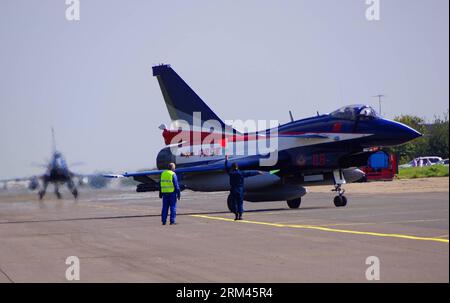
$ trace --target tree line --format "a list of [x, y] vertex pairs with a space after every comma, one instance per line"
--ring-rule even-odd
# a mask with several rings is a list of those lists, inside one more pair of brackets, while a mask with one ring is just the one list
[[427, 124], [424, 119], [413, 115], [401, 115], [394, 118], [394, 120], [407, 125], [413, 128], [423, 134], [423, 136], [405, 144], [395, 147], [389, 149], [389, 152], [395, 153], [399, 158], [400, 164], [406, 163], [417, 157], [424, 156], [438, 156], [444, 158], [449, 158], [449, 110], [442, 116], [435, 116], [434, 121]]

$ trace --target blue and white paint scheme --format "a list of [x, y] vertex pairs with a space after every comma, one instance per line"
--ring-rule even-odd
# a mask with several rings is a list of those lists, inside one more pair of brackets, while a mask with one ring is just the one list
[[[302, 196], [306, 194], [305, 186], [331, 184], [337, 193], [333, 203], [337, 206], [346, 206], [347, 200], [341, 186], [347, 182], [353, 182], [362, 178], [365, 174], [356, 167], [365, 166], [373, 148], [400, 145], [421, 136], [417, 131], [403, 124], [380, 117], [371, 106], [360, 104], [346, 106], [332, 112], [294, 121], [255, 133], [243, 133], [224, 123], [169, 65], [153, 66], [153, 74], [158, 80], [171, 120], [176, 121], [183, 120], [190, 126], [189, 130], [162, 126], [166, 146], [159, 153], [156, 159], [158, 170], [110, 175], [105, 177], [131, 177], [140, 183], [136, 191], [158, 191], [160, 173], [172, 162], [177, 165], [176, 171], [183, 188], [198, 191], [224, 191], [229, 189], [228, 177], [224, 167], [236, 161], [242, 170], [257, 170], [265, 173], [249, 178], [245, 184], [245, 200], [255, 202], [284, 200], [288, 202], [289, 207], [296, 208], [300, 206]], [[276, 149], [269, 151], [276, 154], [277, 161], [269, 166], [261, 164], [261, 160], [268, 157], [267, 149], [263, 154], [253, 143], [266, 141], [274, 138], [277, 142]], [[214, 134], [215, 139], [205, 144], [203, 138]], [[196, 120], [195, 113], [200, 113], [201, 117]], [[225, 161], [225, 155], [229, 155], [229, 160]]]

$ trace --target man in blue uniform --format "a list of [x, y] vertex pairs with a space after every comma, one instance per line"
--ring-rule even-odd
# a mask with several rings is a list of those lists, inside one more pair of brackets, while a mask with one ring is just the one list
[[170, 207], [170, 225], [175, 225], [176, 213], [176, 206], [177, 200], [180, 200], [180, 190], [176, 174], [175, 173], [175, 163], [170, 163], [168, 167], [169, 169], [162, 172], [160, 180], [160, 198], [162, 198], [162, 210], [161, 217], [163, 225], [166, 225], [167, 218], [169, 209]]
[[226, 156], [225, 163], [225, 167], [228, 174], [230, 178], [230, 198], [232, 199], [234, 206], [235, 220], [242, 220], [242, 215], [244, 211], [243, 207], [244, 187], [244, 178], [245, 178], [261, 174], [261, 172], [246, 172], [240, 171], [237, 162], [233, 163], [230, 170], [228, 163], [228, 156]]

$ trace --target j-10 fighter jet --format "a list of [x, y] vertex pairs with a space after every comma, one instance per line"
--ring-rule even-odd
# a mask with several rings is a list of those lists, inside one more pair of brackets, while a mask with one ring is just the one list
[[[371, 106], [363, 105], [349, 105], [329, 113], [298, 120], [291, 119], [289, 123], [274, 126], [258, 132], [241, 132], [221, 120], [169, 65], [153, 66], [153, 74], [158, 80], [172, 123], [171, 127], [160, 126], [166, 146], [158, 154], [156, 158], [157, 170], [124, 173], [116, 175], [104, 175], [108, 177], [130, 177], [141, 183], [137, 187], [138, 192], [159, 190], [160, 173], [172, 162], [176, 164], [176, 173], [182, 188], [203, 192], [224, 191], [229, 190], [229, 179], [224, 166], [237, 162], [240, 169], [248, 171], [263, 171], [263, 173], [246, 179], [244, 200], [252, 202], [275, 201], [287, 201], [289, 208], [299, 208], [302, 198], [307, 192], [305, 186], [324, 185], [329, 184], [337, 194], [333, 201], [336, 207], [346, 206], [347, 202], [342, 185], [348, 182], [354, 182], [364, 177], [364, 173], [356, 167], [364, 166], [375, 148], [399, 145], [421, 136], [419, 132], [403, 124], [380, 117]], [[228, 198], [228, 208], [233, 211], [232, 203]], [[267, 142], [274, 142], [272, 148], [267, 148]], [[225, 161], [227, 155], [229, 160]]]
[[[63, 198], [59, 190], [59, 186], [66, 184], [68, 188], [71, 192], [75, 199], [78, 197], [78, 191], [74, 181], [75, 177], [81, 178], [81, 175], [78, 175], [70, 171], [62, 153], [56, 150], [56, 143], [53, 128], [52, 130], [52, 140], [53, 144], [51, 160], [46, 165], [39, 165], [46, 168], [45, 173], [39, 176], [2, 180], [5, 188], [8, 182], [16, 181], [28, 181], [28, 188], [32, 190], [39, 189], [38, 194], [40, 200], [42, 200], [46, 192], [47, 187], [49, 183], [54, 184], [54, 192], [58, 199]], [[41, 182], [42, 187], [39, 186]]]

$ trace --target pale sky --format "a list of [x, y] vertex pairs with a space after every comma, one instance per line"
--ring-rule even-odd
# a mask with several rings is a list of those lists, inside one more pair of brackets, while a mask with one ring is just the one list
[[152, 77], [151, 65], [168, 62], [174, 69], [222, 119], [278, 119], [282, 123], [289, 120], [288, 110], [292, 110], [296, 119], [334, 110], [344, 104], [367, 103], [378, 109], [378, 101], [370, 96], [382, 93], [388, 95], [383, 104], [383, 114], [389, 118], [402, 114], [414, 114], [429, 120], [449, 109], [449, 0], [380, 0], [380, 21], [366, 21], [366, 0], [218, 1], [80, 0], [80, 21], [66, 21], [65, 16], [66, 0], [1, 0], [0, 9], [0, 179], [25, 176], [42, 173], [44, 169], [31, 166], [31, 162], [42, 162], [51, 156], [51, 126], [55, 128], [58, 149], [63, 152], [69, 163], [83, 161], [85, 165], [72, 168], [77, 172], [111, 171], [120, 172], [153, 167], [157, 152], [164, 146], [159, 125], [170, 121], [156, 78]]

